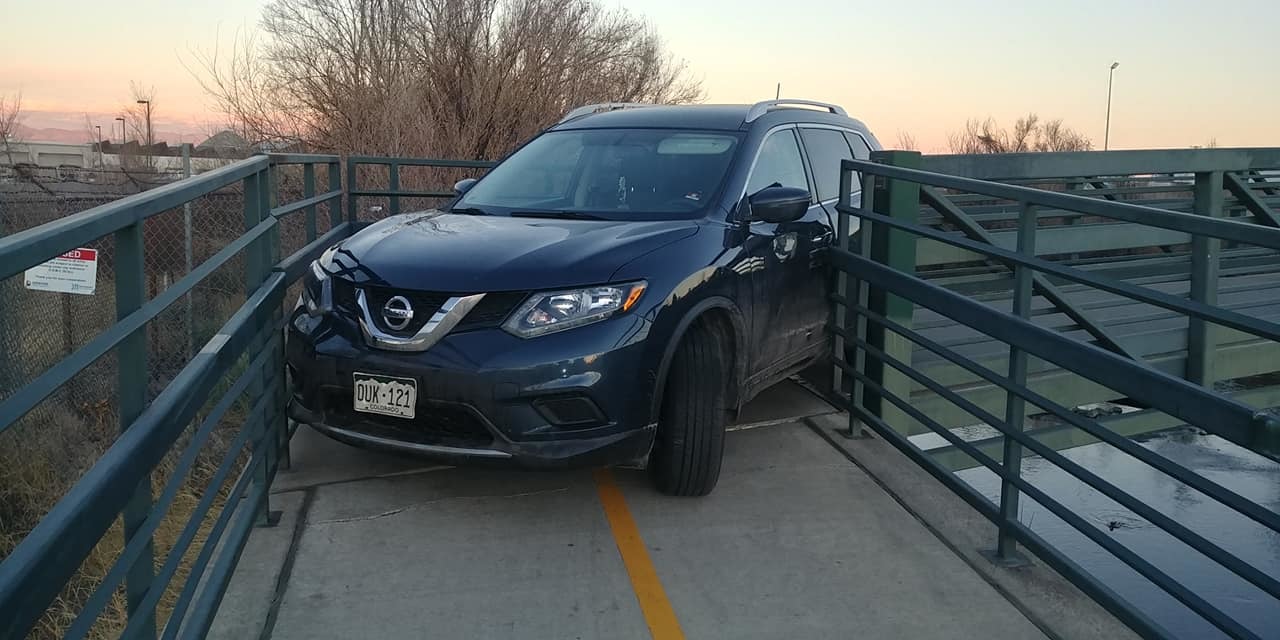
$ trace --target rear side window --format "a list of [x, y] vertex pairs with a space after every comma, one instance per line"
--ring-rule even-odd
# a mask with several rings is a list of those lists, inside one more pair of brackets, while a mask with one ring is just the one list
[[802, 128], [801, 133], [814, 175], [819, 202], [834, 199], [838, 196], [839, 179], [841, 160], [853, 159], [853, 154], [843, 134], [839, 131], [831, 129]]
[[763, 189], [773, 185], [809, 189], [799, 148], [793, 133], [790, 129], [774, 132], [763, 143], [748, 183], [747, 194], [752, 195]]
[[[844, 132], [845, 137], [853, 151], [855, 158], [859, 160], [870, 160], [871, 149], [865, 140], [859, 135], [848, 132]], [[853, 178], [852, 193], [860, 192], [862, 187], [862, 177], [860, 172], [855, 172]]]

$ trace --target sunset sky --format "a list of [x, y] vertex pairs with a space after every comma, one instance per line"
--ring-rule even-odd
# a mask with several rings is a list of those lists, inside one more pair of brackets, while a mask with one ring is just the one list
[[[925, 152], [945, 150], [947, 133], [963, 127], [966, 118], [990, 116], [1005, 124], [1028, 112], [1063, 119], [1102, 146], [1108, 66], [1116, 60], [1111, 148], [1184, 147], [1216, 141], [1220, 146], [1280, 146], [1280, 36], [1280, 1], [1237, 0], [1227, 12], [1218, 3], [1184, 0], [967, 1], [749, 0], [606, 0], [649, 18], [674, 55], [685, 60], [691, 74], [702, 81], [709, 102], [750, 102], [773, 97], [775, 82], [782, 82], [784, 96], [836, 101], [868, 124], [889, 147], [901, 131], [911, 133]], [[130, 101], [130, 82], [156, 87], [158, 130], [191, 140], [219, 123], [190, 70], [198, 69], [195, 51], [227, 50], [236, 36], [255, 31], [263, 0], [219, 0], [212, 2], [61, 0], [53, 2], [19, 2], [6, 9], [6, 36], [0, 39], [0, 93], [23, 92], [27, 127], [84, 128], [84, 114], [106, 131], [115, 112]]]

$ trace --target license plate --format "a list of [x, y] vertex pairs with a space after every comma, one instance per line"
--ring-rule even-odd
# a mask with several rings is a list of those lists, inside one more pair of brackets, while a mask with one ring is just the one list
[[414, 419], [415, 412], [417, 384], [416, 379], [354, 372], [354, 411]]

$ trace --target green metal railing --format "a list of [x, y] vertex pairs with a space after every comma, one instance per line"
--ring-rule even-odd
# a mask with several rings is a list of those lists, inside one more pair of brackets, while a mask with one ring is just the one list
[[[446, 199], [456, 196], [451, 187], [425, 190], [402, 189], [402, 167], [422, 167], [442, 169], [489, 169], [497, 163], [491, 161], [353, 156], [347, 159], [348, 220], [354, 222], [358, 219], [359, 199], [363, 197], [384, 197], [388, 199], [390, 216], [401, 213], [402, 198]], [[366, 167], [387, 167], [386, 188], [361, 187], [359, 183]], [[365, 179], [372, 179], [370, 175], [365, 175]]]
[[[1209, 325], [1228, 327], [1265, 340], [1280, 342], [1280, 324], [1214, 305], [1216, 245], [1224, 240], [1280, 252], [1280, 229], [1218, 216], [1223, 171], [1210, 165], [1189, 167], [1197, 190], [1195, 213], [1179, 213], [1148, 206], [921, 171], [919, 154], [881, 151], [870, 162], [843, 161], [841, 193], [847, 194], [860, 173], [865, 196], [861, 207], [852, 206], [847, 195], [838, 205], [841, 243], [829, 252], [839, 278], [833, 297], [836, 370], [850, 382], [836, 387], [840, 402], [850, 410], [849, 436], [862, 423], [912, 459], [999, 527], [993, 560], [1016, 563], [1016, 543], [1025, 545], [1145, 638], [1173, 635], [1018, 519], [1020, 497], [1025, 495], [1232, 638], [1260, 637], [1220, 608], [1122, 544], [1022, 475], [1023, 450], [1037, 455], [1254, 586], [1280, 604], [1280, 581], [1037, 439], [1023, 424], [1028, 403], [1279, 534], [1279, 513], [1109, 429], [1106, 424], [1076, 412], [1028, 387], [1027, 358], [1037, 357], [1272, 460], [1280, 459], [1280, 419], [1213, 390], [1204, 360], [1214, 347]], [[1190, 299], [1037, 257], [1038, 208], [1075, 212], [1188, 234], [1193, 238]], [[1037, 275], [1083, 285], [1181, 314], [1190, 324], [1188, 379], [1155, 370], [1102, 339], [1097, 346], [1035, 324], [1030, 315], [1033, 294], [1049, 292]], [[920, 238], [955, 247], [1007, 266], [1013, 273], [1011, 312], [978, 301], [917, 275], [915, 249]], [[955, 234], [917, 223], [923, 195], [940, 190], [1016, 203], [1017, 243], [1013, 250], [994, 246], [970, 228]], [[926, 308], [1008, 345], [1007, 370], [995, 371], [911, 327], [915, 307]], [[917, 348], [929, 351], [1007, 394], [1003, 416], [981, 407], [912, 366], [912, 351]], [[956, 434], [912, 403], [913, 384], [938, 395], [1000, 433], [1002, 449], [997, 456]], [[909, 438], [908, 423], [917, 423], [1001, 478], [998, 500], [990, 500]], [[939, 196], [925, 196], [924, 203], [945, 208]], [[860, 232], [850, 240], [851, 221], [860, 221]]]
[[[24, 638], [119, 517], [123, 521], [124, 548], [66, 632], [67, 637], [85, 637], [119, 588], [125, 591], [129, 619], [122, 637], [202, 637], [209, 627], [252, 526], [269, 522], [269, 487], [278, 466], [287, 465], [288, 429], [282, 335], [286, 289], [323, 249], [349, 234], [354, 225], [341, 216], [340, 160], [337, 156], [280, 155], [255, 157], [0, 239], [0, 282], [61, 254], [104, 237], [114, 237], [116, 323], [0, 401], [0, 432], [7, 430], [94, 361], [116, 351], [119, 437], [0, 564], [0, 638]], [[146, 286], [144, 224], [148, 219], [219, 190], [237, 185], [243, 189], [244, 233], [148, 301]], [[243, 257], [246, 301], [152, 401], [147, 402], [147, 330], [167, 307], [188, 295], [216, 271]], [[248, 419], [240, 426], [166, 558], [154, 558], [153, 536], [171, 508], [186, 475], [205, 449], [215, 428], [237, 402], [249, 406]], [[300, 165], [304, 190], [299, 201], [277, 206], [274, 186], [282, 169]], [[280, 255], [280, 221], [301, 212], [307, 244], [287, 258]], [[167, 456], [177, 456], [172, 473], [153, 498], [152, 473]], [[179, 592], [166, 625], [157, 630], [157, 607], [165, 593]], [[181, 586], [173, 583], [185, 555], [198, 538], [202, 542]], [[317, 207], [327, 206], [331, 225], [326, 234], [318, 234]], [[327, 166], [329, 190], [316, 194], [316, 169]], [[219, 492], [229, 496], [219, 512], [212, 513]], [[187, 429], [199, 412], [203, 416], [194, 429]]]

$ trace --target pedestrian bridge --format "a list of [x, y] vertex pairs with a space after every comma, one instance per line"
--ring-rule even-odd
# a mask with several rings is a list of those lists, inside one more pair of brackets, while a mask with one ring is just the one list
[[[0, 346], [9, 369], [0, 381], [0, 437], [29, 439], [70, 393], [90, 393], [83, 371], [111, 380], [107, 404], [121, 432], [0, 563], [0, 637], [50, 636], [201, 637], [939, 637], [1272, 637], [1280, 604], [1280, 567], [1238, 539], [1280, 540], [1280, 504], [1273, 492], [1242, 490], [1228, 482], [1233, 469], [1195, 469], [1134, 436], [1185, 426], [1246, 455], [1274, 479], [1280, 446], [1280, 328], [1280, 149], [1210, 150], [948, 156], [887, 152], [842, 163], [842, 193], [863, 192], [836, 205], [840, 228], [830, 249], [833, 362], [766, 392], [743, 409], [727, 441], [724, 473], [716, 493], [698, 501], [660, 498], [630, 469], [533, 474], [446, 468], [349, 449], [288, 422], [280, 329], [295, 280], [320, 251], [375, 218], [449, 195], [418, 186], [486, 166], [485, 162], [264, 155], [0, 238]], [[21, 313], [24, 301], [44, 301], [17, 280], [26, 270], [70, 250], [109, 243], [110, 285], [97, 293], [114, 304], [114, 321], [44, 366], [27, 355], [42, 316]], [[237, 233], [181, 268], [157, 273], [165, 247], [150, 236], [162, 220], [214, 202], [235, 202]], [[191, 351], [166, 368], [173, 311], [209, 295], [209, 282], [240, 291], [209, 337], [186, 332]], [[1211, 503], [1221, 517], [1187, 520], [1115, 473], [1117, 461], [1148, 469], [1185, 501]], [[1081, 513], [1084, 491], [1152, 533], [1129, 539]], [[1107, 447], [1111, 463], [1091, 466], [1073, 452], [1083, 445]], [[1183, 566], [1150, 559], [1147, 547], [1177, 545]], [[1065, 490], [1028, 470], [1045, 465], [1073, 483]], [[1200, 581], [1211, 574], [1233, 582], [1225, 593]], [[1116, 566], [1142, 585], [1119, 585]]]

